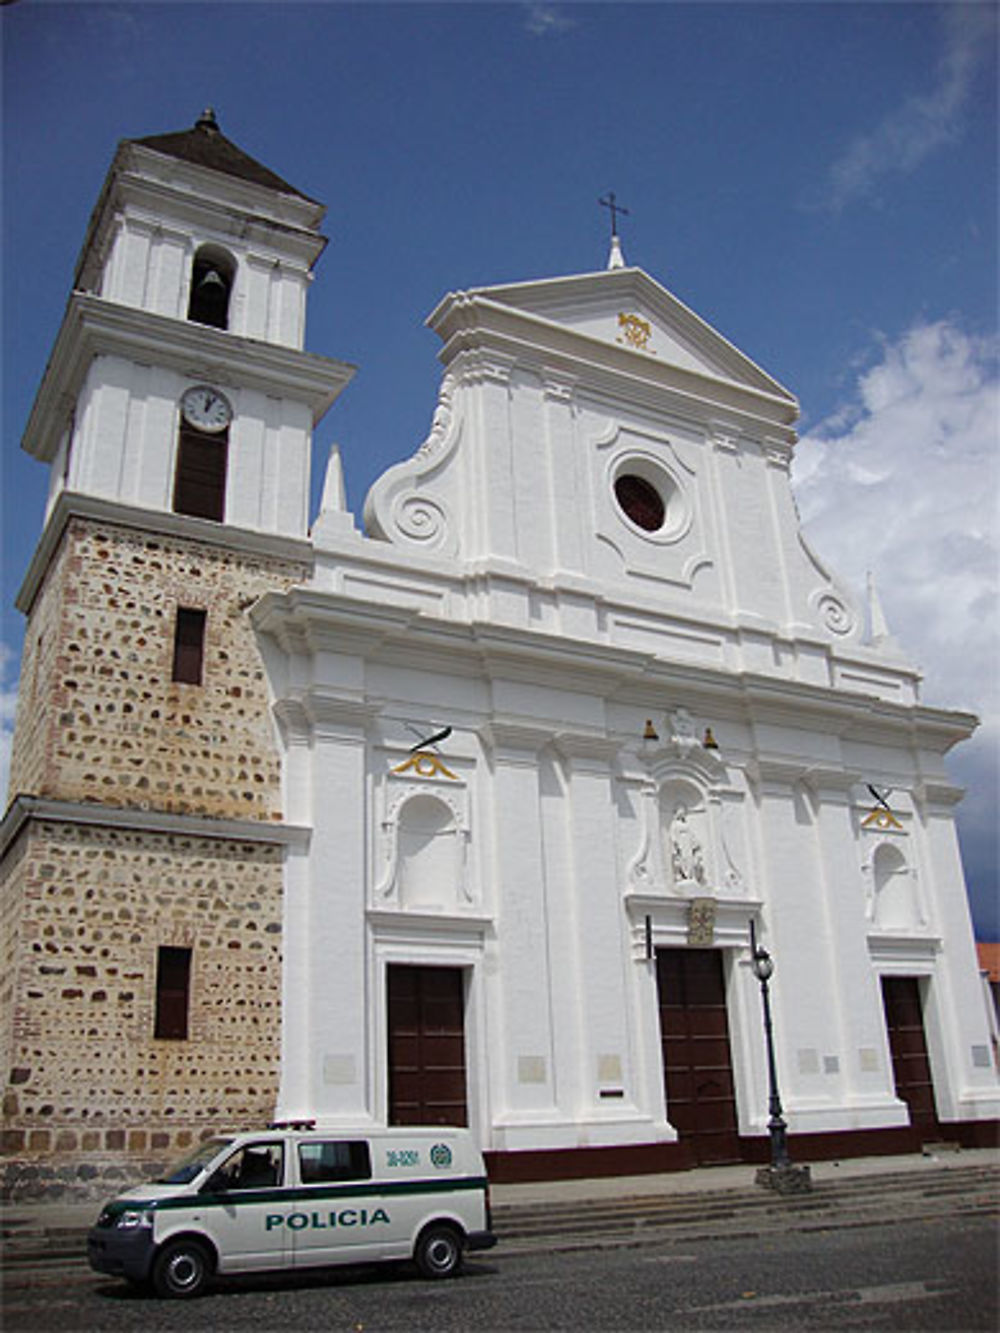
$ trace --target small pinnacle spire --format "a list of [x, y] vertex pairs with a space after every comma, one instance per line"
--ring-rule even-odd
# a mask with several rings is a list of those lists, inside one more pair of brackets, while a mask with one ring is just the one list
[[873, 573], [870, 569], [867, 573], [867, 595], [870, 623], [870, 631], [871, 639], [876, 642], [887, 637], [889, 633], [888, 627], [881, 601], [877, 590]]
[[342, 461], [340, 451], [336, 444], [331, 444], [325, 475], [320, 510], [311, 529], [311, 536], [317, 547], [322, 548], [347, 536], [357, 535], [354, 526], [353, 516], [347, 507], [346, 491]]
[[617, 234], [613, 234], [611, 238], [610, 250], [607, 265], [608, 270], [627, 267], [625, 261], [621, 247], [620, 240]]
[[344, 482], [342, 460], [337, 444], [331, 444], [325, 477], [321, 506], [321, 513], [330, 512], [342, 512], [346, 510], [346, 490]]
[[867, 571], [867, 600], [869, 629], [868, 642], [876, 650], [890, 655], [897, 654], [901, 651], [897, 640], [890, 630], [876, 586], [873, 572]]
[[210, 106], [204, 109], [195, 123], [195, 128], [215, 132], [219, 129], [214, 109]]

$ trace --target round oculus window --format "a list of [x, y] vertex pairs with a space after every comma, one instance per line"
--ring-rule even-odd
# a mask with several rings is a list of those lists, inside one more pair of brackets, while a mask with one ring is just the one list
[[634, 473], [627, 472], [617, 477], [614, 483], [614, 491], [617, 502], [626, 516], [641, 529], [648, 532], [657, 532], [663, 527], [666, 516], [666, 506], [658, 489], [647, 479]]

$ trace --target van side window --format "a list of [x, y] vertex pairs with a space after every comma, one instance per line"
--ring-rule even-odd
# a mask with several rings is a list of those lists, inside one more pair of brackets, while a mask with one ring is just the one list
[[343, 1181], [366, 1180], [371, 1178], [371, 1167], [368, 1141], [311, 1141], [299, 1145], [300, 1180], [304, 1184], [313, 1184]]
[[279, 1143], [257, 1143], [246, 1145], [232, 1154], [213, 1176], [213, 1181], [226, 1190], [244, 1190], [265, 1188], [282, 1185], [283, 1171], [283, 1145]]

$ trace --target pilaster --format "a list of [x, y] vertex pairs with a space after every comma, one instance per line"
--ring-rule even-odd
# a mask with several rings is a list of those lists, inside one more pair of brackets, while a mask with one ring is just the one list
[[[874, 1116], [866, 1125], [900, 1123], [899, 1104], [893, 1104], [885, 1061], [885, 1040], [877, 1041], [874, 1025], [879, 1009], [855, 1020], [871, 1037], [862, 1054], [857, 1043], [845, 1050], [846, 1034], [838, 997], [844, 984], [842, 969], [870, 996], [872, 986], [847, 928], [838, 928], [833, 918], [843, 915], [840, 904], [828, 911], [828, 892], [853, 893], [845, 878], [849, 863], [841, 836], [849, 816], [845, 808], [837, 812], [815, 797], [817, 785], [831, 795], [830, 775], [798, 761], [764, 758], [749, 769], [758, 808], [763, 907], [763, 943], [776, 961], [771, 989], [779, 1080], [793, 1133], [842, 1127], [843, 1117], [835, 1094], [838, 1083], [849, 1076], [843, 1065], [852, 1061], [855, 1071], [849, 1082], [856, 1091], [858, 1117], [868, 1106]], [[827, 851], [838, 857], [844, 873], [823, 866]], [[847, 795], [841, 787], [838, 799], [845, 803]]]
[[859, 775], [840, 769], [810, 768], [802, 778], [814, 816], [817, 883], [822, 924], [816, 944], [824, 943], [832, 989], [828, 1009], [832, 1021], [826, 1048], [818, 1048], [814, 1042], [796, 1053], [801, 1097], [851, 1108], [869, 1125], [899, 1122], [899, 1105], [895, 1097], [878, 977], [872, 965], [868, 946], [863, 882], [860, 867], [861, 854], [854, 828], [851, 797]]
[[497, 937], [502, 946], [489, 985], [492, 1006], [501, 1016], [501, 1056], [489, 1062], [494, 1126], [505, 1148], [520, 1146], [518, 1131], [556, 1117], [557, 1077], [552, 1007], [555, 984], [539, 785], [539, 753], [552, 737], [546, 729], [496, 722], [485, 729], [484, 736], [492, 764], [492, 810]]
[[474, 430], [478, 436], [478, 448], [473, 451], [473, 464], [479, 474], [468, 498], [478, 512], [477, 533], [469, 550], [470, 554], [517, 561], [517, 554], [514, 446], [511, 417], [511, 392], [510, 379], [514, 359], [494, 354], [480, 354], [463, 359], [461, 382], [474, 387]]
[[630, 1028], [629, 999], [633, 992], [629, 932], [618, 867], [613, 766], [620, 747], [617, 742], [595, 735], [561, 733], [556, 741], [564, 776], [564, 824], [568, 847], [567, 866], [575, 909], [561, 928], [572, 931], [575, 946], [569, 955], [576, 972], [571, 982], [563, 975], [562, 990], [573, 995], [576, 1008], [576, 1039], [572, 1047], [571, 1090], [579, 1119], [588, 1124], [596, 1142], [628, 1141], [628, 1122], [637, 1123], [640, 1091]]
[[286, 1034], [294, 1021], [303, 1025], [307, 1038], [296, 1037], [294, 1054], [306, 1067], [296, 1067], [292, 1052], [287, 1051], [281, 1115], [300, 1113], [300, 1107], [284, 1102], [284, 1089], [305, 1096], [309, 1114], [326, 1123], [363, 1123], [370, 1115], [369, 1025], [365, 1002], [369, 951], [366, 918], [368, 862], [366, 842], [367, 820], [366, 764], [367, 730], [378, 709], [357, 700], [312, 696], [309, 709], [312, 743], [310, 798], [315, 826], [308, 869], [290, 860], [286, 884], [292, 928], [285, 965]]

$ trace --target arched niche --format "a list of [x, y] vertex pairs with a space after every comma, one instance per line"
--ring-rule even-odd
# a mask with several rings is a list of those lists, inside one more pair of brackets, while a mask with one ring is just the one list
[[462, 839], [454, 814], [449, 805], [430, 793], [417, 793], [405, 801], [398, 813], [396, 883], [400, 903], [403, 907], [454, 909], [459, 899], [462, 874]]
[[914, 928], [920, 924], [920, 915], [916, 899], [914, 881], [905, 856], [898, 846], [891, 843], [882, 843], [875, 849], [872, 859], [872, 879], [874, 899], [874, 919], [876, 926], [882, 929], [903, 929]]
[[695, 782], [683, 776], [678, 775], [663, 781], [659, 794], [659, 819], [662, 843], [662, 858], [667, 884], [678, 892], [692, 892], [706, 887], [711, 880], [708, 859], [709, 829], [705, 794]]

